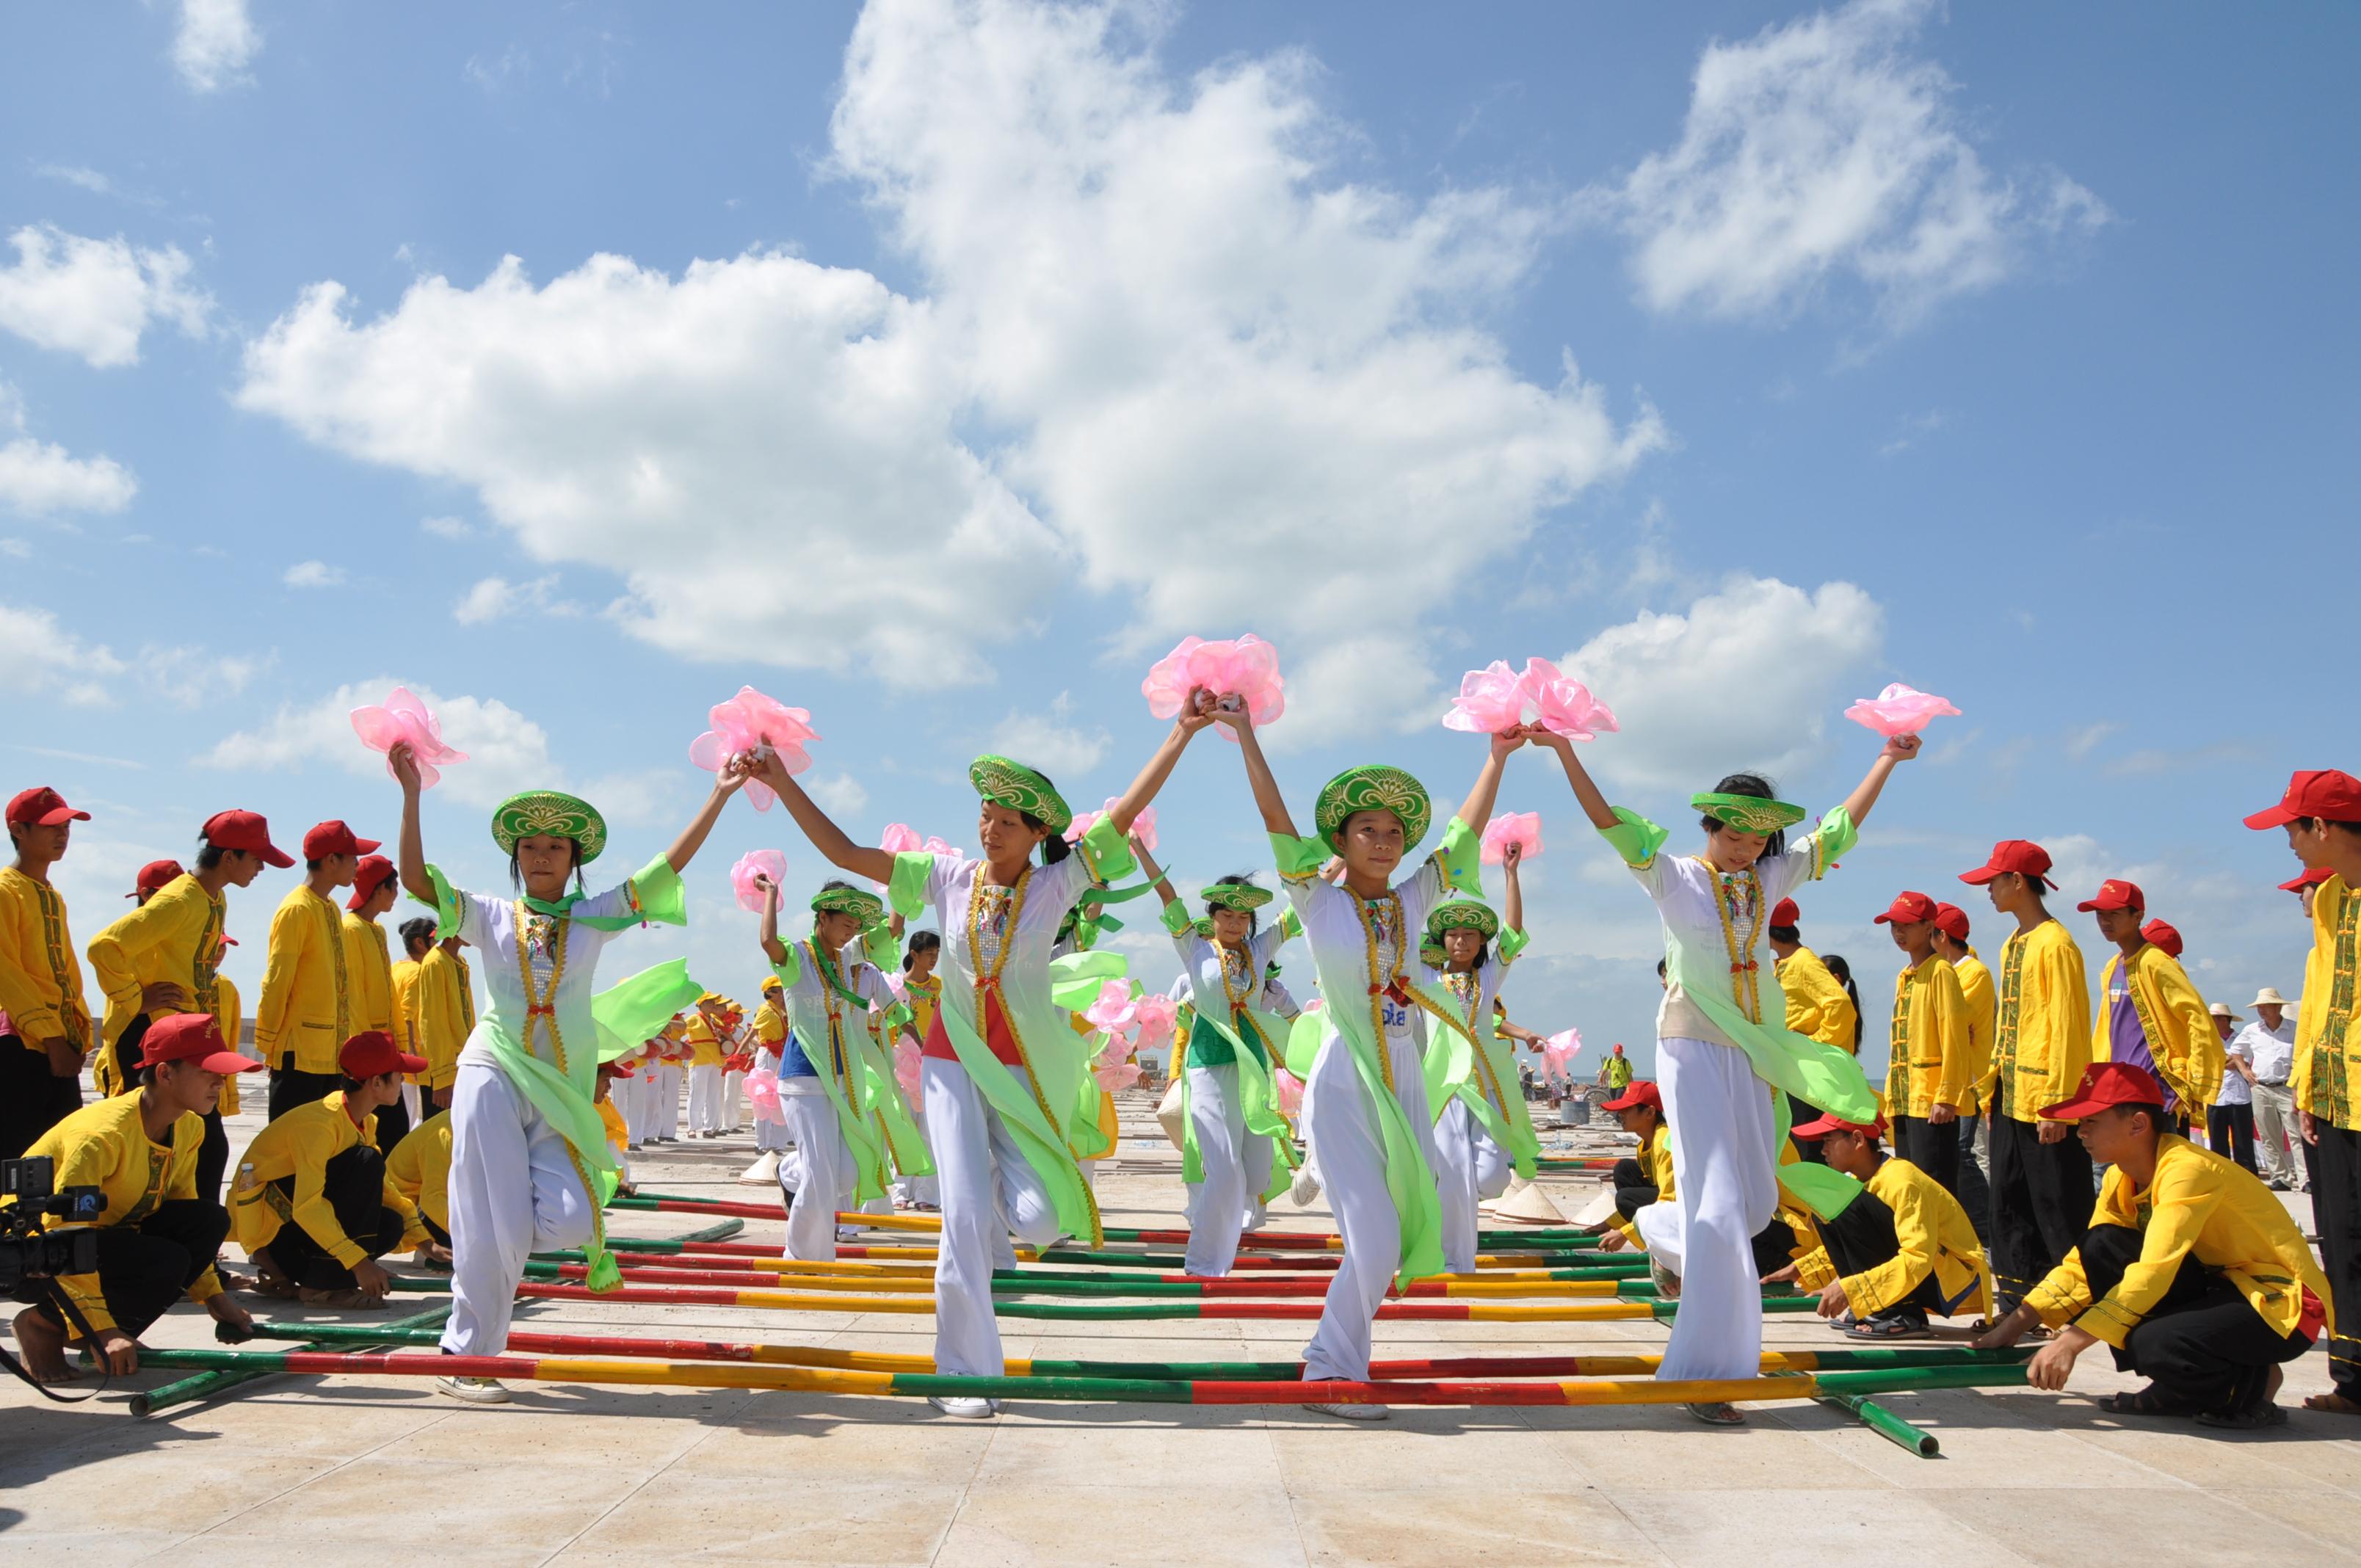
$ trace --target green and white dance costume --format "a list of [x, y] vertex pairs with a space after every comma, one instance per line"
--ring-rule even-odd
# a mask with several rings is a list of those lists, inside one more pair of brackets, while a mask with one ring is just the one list
[[[1497, 1036], [1494, 1003], [1510, 967], [1530, 942], [1525, 931], [1501, 928], [1491, 909], [1473, 899], [1454, 899], [1437, 905], [1426, 921], [1433, 937], [1455, 927], [1477, 930], [1486, 938], [1488, 951], [1476, 968], [1466, 972], [1424, 966], [1429, 989], [1449, 998], [1452, 1014], [1428, 1030], [1426, 1088], [1434, 1118], [1443, 1249], [1448, 1272], [1464, 1275], [1475, 1269], [1479, 1203], [1505, 1191], [1511, 1169], [1530, 1179], [1536, 1170], [1539, 1145], [1519, 1085], [1512, 1044]], [[1453, 1050], [1444, 1036], [1464, 1031], [1471, 1050]]]

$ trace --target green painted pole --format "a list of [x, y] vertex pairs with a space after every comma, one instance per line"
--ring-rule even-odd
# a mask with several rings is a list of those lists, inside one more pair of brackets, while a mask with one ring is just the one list
[[1921, 1458], [1940, 1457], [1939, 1441], [1933, 1434], [1903, 1420], [1867, 1397], [1847, 1394], [1822, 1394], [1817, 1402], [1856, 1417], [1871, 1430]]
[[[452, 1309], [447, 1305], [378, 1325], [303, 1325], [306, 1331], [360, 1330], [360, 1339], [320, 1333], [302, 1349], [322, 1351], [435, 1341]], [[172, 1407], [198, 1400], [270, 1375], [267, 1370], [214, 1370], [179, 1379], [132, 1396], [128, 1405], [134, 1417], [147, 1419]], [[154, 1352], [143, 1355], [148, 1364], [159, 1365]]]

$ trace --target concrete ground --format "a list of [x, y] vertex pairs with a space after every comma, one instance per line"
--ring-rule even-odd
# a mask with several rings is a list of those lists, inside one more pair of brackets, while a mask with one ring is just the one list
[[[252, 1565], [349, 1561], [1016, 1564], [1461, 1564], [1482, 1560], [1825, 1564], [1841, 1552], [1903, 1563], [2302, 1563], [2355, 1560], [2361, 1539], [2361, 1423], [2296, 1411], [2287, 1429], [2244, 1438], [2100, 1414], [2091, 1397], [2132, 1384], [2094, 1352], [2064, 1394], [1961, 1391], [1891, 1398], [1892, 1409], [1940, 1436], [1942, 1458], [1917, 1459], [1840, 1414], [1815, 1406], [1754, 1406], [1743, 1430], [1706, 1430], [1675, 1409], [1397, 1409], [1388, 1423], [1361, 1427], [1296, 1410], [1017, 1403], [991, 1423], [950, 1422], [913, 1400], [519, 1384], [510, 1407], [458, 1406], [419, 1379], [279, 1377], [142, 1422], [128, 1415], [126, 1395], [178, 1375], [147, 1370], [81, 1407], [49, 1406], [13, 1381], [0, 1386], [0, 1562], [92, 1564], [155, 1557]], [[928, 1353], [930, 1317], [564, 1303], [529, 1306], [519, 1321], [557, 1331], [677, 1334]], [[1008, 1354], [1115, 1359], [1278, 1359], [1296, 1354], [1309, 1325], [1246, 1322], [1008, 1322]], [[1648, 1350], [1664, 1338], [1653, 1323], [1379, 1325], [1379, 1355]], [[1123, 1148], [1099, 1185], [1110, 1225], [1178, 1224], [1178, 1157], [1153, 1130], [1145, 1097], [1126, 1096]], [[752, 1146], [745, 1134], [642, 1156], [641, 1180], [653, 1189], [732, 1197]], [[149, 1332], [155, 1345], [209, 1345], [209, 1320], [183, 1306]], [[1772, 1318], [1773, 1344], [1825, 1349], [1836, 1337], [1808, 1319]], [[2327, 1386], [2317, 1351], [2290, 1368], [2285, 1403]], [[678, 1234], [693, 1219], [635, 1214], [616, 1228], [632, 1236]], [[1333, 1230], [1328, 1213], [1279, 1201], [1275, 1224]], [[1550, 1182], [1569, 1213], [1589, 1195], [1587, 1182]], [[235, 1147], [259, 1124], [252, 1113], [232, 1122]]]

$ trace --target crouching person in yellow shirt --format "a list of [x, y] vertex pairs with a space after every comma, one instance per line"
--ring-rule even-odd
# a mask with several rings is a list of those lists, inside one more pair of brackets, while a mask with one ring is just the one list
[[[50, 1215], [45, 1223], [49, 1230], [95, 1229], [96, 1270], [91, 1273], [23, 1281], [14, 1298], [31, 1304], [13, 1322], [15, 1337], [27, 1372], [41, 1382], [77, 1376], [63, 1359], [68, 1343], [82, 1342], [115, 1375], [137, 1370], [137, 1337], [182, 1295], [203, 1303], [231, 1341], [248, 1337], [252, 1319], [222, 1288], [214, 1273], [214, 1258], [227, 1229], [226, 1214], [196, 1193], [195, 1174], [205, 1113], [214, 1108], [225, 1076], [260, 1068], [229, 1049], [210, 1014], [183, 1013], [156, 1020], [142, 1038], [139, 1088], [74, 1111], [33, 1143], [27, 1155], [52, 1161], [52, 1188], [97, 1187], [105, 1204], [95, 1223], [84, 1227]], [[90, 1332], [84, 1335], [60, 1303], [70, 1303]]]
[[1602, 1245], [1609, 1251], [1643, 1245], [1633, 1221], [1640, 1209], [1674, 1197], [1674, 1175], [1668, 1127], [1664, 1121], [1660, 1090], [1652, 1080], [1634, 1080], [1619, 1095], [1601, 1103], [1599, 1108], [1615, 1114], [1622, 1128], [1641, 1139], [1634, 1155], [1617, 1160], [1609, 1185], [1613, 1196], [1613, 1218], [1601, 1218], [1585, 1228], [1614, 1237]]
[[281, 1114], [257, 1135], [240, 1163], [230, 1211], [238, 1240], [259, 1268], [263, 1293], [325, 1308], [371, 1310], [381, 1307], [391, 1280], [376, 1260], [401, 1245], [416, 1247], [428, 1238], [417, 1210], [389, 1178], [385, 1159], [375, 1145], [375, 1112], [399, 1099], [404, 1074], [423, 1069], [424, 1059], [400, 1051], [389, 1034], [369, 1030], [347, 1039], [337, 1055], [343, 1088]]
[[2147, 1387], [2102, 1401], [2113, 1414], [2193, 1417], [2202, 1423], [2246, 1431], [2285, 1422], [2274, 1400], [2285, 1364], [2305, 1354], [2322, 1331], [2331, 1288], [2287, 1212], [2256, 1176], [2169, 1132], [2162, 1086], [2146, 1070], [2126, 1062], [2091, 1064], [2072, 1099], [2042, 1110], [2045, 1119], [2080, 1122], [2079, 1134], [2094, 1159], [2110, 1165], [2086, 1235], [2015, 1310], [1973, 1343], [1979, 1348], [2006, 1346], [2037, 1323], [2059, 1328], [2059, 1335], [2028, 1363], [2028, 1381], [2037, 1388], [2062, 1389], [2078, 1355], [2102, 1341], [2113, 1348], [2117, 1367], [2150, 1377]]
[[1955, 1197], [1929, 1174], [1907, 1159], [1888, 1155], [1880, 1145], [1884, 1124], [1862, 1124], [1825, 1114], [1792, 1130], [1795, 1138], [1817, 1141], [1824, 1163], [1862, 1183], [1864, 1190], [1831, 1219], [1807, 1218], [1826, 1263], [1809, 1255], [1798, 1264], [1805, 1277], [1837, 1277], [1822, 1288], [1819, 1316], [1839, 1320], [1848, 1335], [1867, 1341], [1927, 1338], [1929, 1316], [1988, 1315], [1993, 1302], [1991, 1272], [1969, 1216]]
[[406, 1135], [386, 1157], [386, 1177], [390, 1185], [416, 1208], [424, 1239], [415, 1245], [412, 1261], [417, 1266], [447, 1272], [451, 1262], [449, 1227], [448, 1182], [454, 1136], [448, 1110], [438, 1112]]

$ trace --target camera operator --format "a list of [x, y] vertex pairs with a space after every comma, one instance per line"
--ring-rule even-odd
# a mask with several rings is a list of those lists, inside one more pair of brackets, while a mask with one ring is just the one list
[[[183, 1014], [155, 1020], [142, 1041], [140, 1090], [77, 1109], [35, 1142], [27, 1155], [53, 1161], [55, 1188], [97, 1187], [106, 1201], [97, 1228], [96, 1273], [24, 1281], [14, 1294], [30, 1304], [13, 1322], [26, 1370], [44, 1383], [77, 1376], [63, 1358], [71, 1336], [56, 1293], [68, 1297], [93, 1332], [93, 1350], [112, 1373], [127, 1374], [137, 1368], [137, 1336], [184, 1294], [204, 1304], [214, 1320], [241, 1336], [252, 1327], [249, 1314], [223, 1291], [213, 1271], [214, 1257], [226, 1232], [225, 1212], [196, 1195], [195, 1174], [206, 1113], [214, 1107], [225, 1075], [256, 1069], [260, 1065], [231, 1051], [209, 1014]], [[66, 1229], [70, 1223], [51, 1216], [49, 1228]]]

